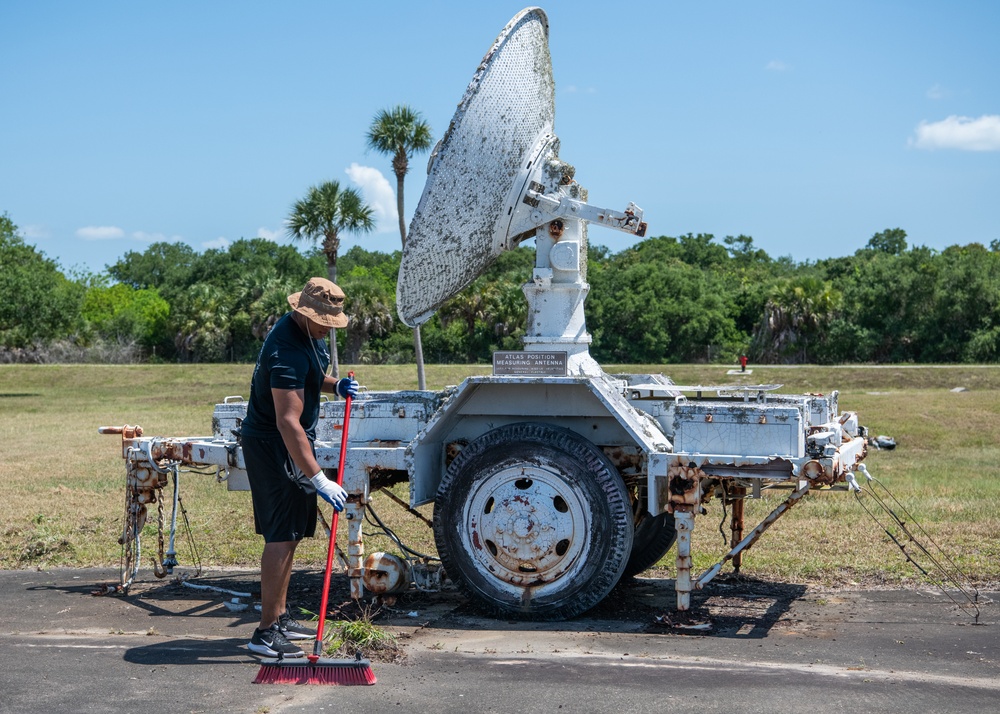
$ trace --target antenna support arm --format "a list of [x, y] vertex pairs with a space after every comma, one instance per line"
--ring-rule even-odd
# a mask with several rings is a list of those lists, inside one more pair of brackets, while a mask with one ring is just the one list
[[602, 208], [565, 196], [558, 197], [545, 195], [541, 185], [533, 181], [523, 199], [524, 203], [555, 217], [569, 217], [633, 234], [641, 238], [645, 236], [647, 224], [642, 221], [643, 210], [630, 201], [624, 213]]

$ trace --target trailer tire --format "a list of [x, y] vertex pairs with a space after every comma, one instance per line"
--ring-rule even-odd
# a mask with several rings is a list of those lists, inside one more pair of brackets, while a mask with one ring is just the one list
[[467, 445], [450, 465], [438, 489], [434, 509], [435, 542], [449, 578], [487, 614], [533, 620], [563, 620], [581, 614], [600, 602], [620, 580], [631, 550], [634, 529], [628, 491], [613, 465], [598, 447], [568, 429], [540, 423], [515, 423], [492, 430]]
[[652, 517], [647, 512], [637, 526], [634, 534], [632, 550], [624, 571], [623, 577], [627, 578], [632, 577], [646, 570], [656, 564], [661, 558], [667, 554], [676, 541], [676, 534], [675, 523], [673, 515], [665, 512]]

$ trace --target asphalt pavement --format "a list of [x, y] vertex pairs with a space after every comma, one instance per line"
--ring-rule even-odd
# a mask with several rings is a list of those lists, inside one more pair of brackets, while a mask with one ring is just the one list
[[[213, 570], [185, 583], [142, 571], [128, 596], [102, 595], [104, 584], [117, 582], [117, 571], [60, 569], [47, 571], [0, 571], [3, 647], [0, 651], [0, 714], [140, 711], [274, 714], [334, 711], [365, 712], [660, 712], [992, 712], [1000, 710], [1000, 643], [996, 592], [980, 593], [978, 614], [935, 590], [826, 590], [743, 579], [718, 580], [696, 595], [690, 618], [673, 611], [673, 580], [638, 579], [619, 586], [606, 602], [585, 616], [560, 624], [499, 621], [481, 616], [455, 592], [410, 593], [376, 615], [376, 622], [399, 638], [397, 661], [372, 662], [378, 682], [372, 686], [252, 685], [260, 661], [244, 647], [258, 619], [250, 598], [232, 595], [258, 589], [254, 572]], [[294, 604], [315, 609], [322, 574], [312, 571], [295, 571], [290, 592]], [[348, 592], [345, 578], [335, 577], [334, 603]]]

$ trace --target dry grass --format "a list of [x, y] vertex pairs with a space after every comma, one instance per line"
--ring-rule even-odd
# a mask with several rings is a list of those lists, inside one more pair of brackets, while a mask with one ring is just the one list
[[[247, 394], [251, 365], [66, 366], [0, 365], [0, 568], [115, 565], [119, 559], [118, 531], [123, 501], [124, 469], [117, 437], [97, 435], [98, 425], [142, 424], [147, 435], [190, 436], [209, 433], [213, 405], [229, 394]], [[893, 435], [900, 446], [895, 451], [871, 453], [867, 464], [958, 563], [980, 583], [1000, 581], [1000, 398], [1000, 367], [916, 368], [823, 367], [756, 367], [750, 379], [763, 383], [783, 383], [785, 392], [817, 392], [839, 387], [841, 408], [858, 411], [873, 433]], [[745, 555], [744, 572], [794, 582], [895, 584], [914, 579], [916, 573], [850, 494], [814, 494], [784, 517]], [[209, 476], [182, 473], [182, 493], [205, 564], [256, 567], [262, 544], [254, 534], [248, 493], [227, 491]], [[433, 554], [430, 529], [381, 494], [373, 496], [376, 509], [412, 548]], [[698, 518], [694, 538], [695, 570], [707, 568], [725, 552], [718, 526], [723, 514], [715, 501], [706, 516]], [[720, 366], [608, 366], [608, 372], [662, 372], [680, 383], [720, 384], [733, 381]], [[374, 389], [413, 389], [417, 383], [413, 366], [357, 367], [360, 382]], [[428, 387], [435, 389], [490, 370], [488, 366], [428, 366]], [[748, 527], [764, 516], [787, 494], [783, 492], [747, 504]], [[301, 562], [322, 566], [326, 539], [318, 537], [300, 548]], [[155, 541], [151, 525], [146, 527], [143, 568], [148, 568]], [[393, 549], [386, 538], [370, 537], [365, 550]], [[183, 538], [177, 545], [181, 562], [189, 562]], [[395, 491], [405, 500], [405, 483]], [[966, 387], [968, 392], [952, 393], [953, 387]], [[662, 573], [673, 573], [669, 561]]]
[[[872, 434], [892, 435], [899, 445], [895, 451], [870, 451], [867, 467], [921, 524], [931, 538], [978, 584], [994, 584], [1000, 581], [1000, 387], [1000, 366], [922, 367], [859, 367], [757, 367], [747, 381], [783, 384], [782, 392], [825, 392], [837, 387], [842, 409], [857, 411]], [[791, 510], [744, 556], [744, 567], [751, 573], [783, 580], [838, 585], [859, 582], [867, 585], [903, 583], [918, 580], [920, 575], [851, 494], [819, 492]], [[722, 515], [718, 502], [712, 502], [707, 516], [698, 519], [694, 538], [695, 570], [708, 568], [726, 552], [718, 528]], [[683, 366], [663, 370], [679, 383], [728, 383], [734, 379], [711, 367]], [[747, 503], [747, 527], [759, 521], [788, 494], [777, 492]], [[969, 391], [951, 392], [960, 387]]]

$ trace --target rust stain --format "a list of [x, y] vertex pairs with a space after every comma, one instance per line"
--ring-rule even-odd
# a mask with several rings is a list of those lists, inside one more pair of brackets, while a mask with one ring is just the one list
[[623, 447], [617, 446], [602, 448], [605, 454], [621, 474], [630, 473], [644, 473], [646, 457], [644, 453], [633, 447]]
[[701, 480], [707, 476], [702, 470], [693, 464], [683, 465], [678, 458], [674, 462], [667, 471], [668, 483], [668, 496], [667, 511], [672, 512], [680, 507], [685, 507], [684, 510], [692, 510], [699, 506], [701, 501]]
[[383, 552], [376, 552], [367, 556], [364, 561], [361, 575], [366, 589], [370, 592], [377, 595], [393, 594], [402, 591], [410, 583], [404, 562], [397, 557]]
[[469, 443], [465, 440], [451, 442], [445, 445], [445, 464], [447, 468], [452, 462], [465, 447]]

